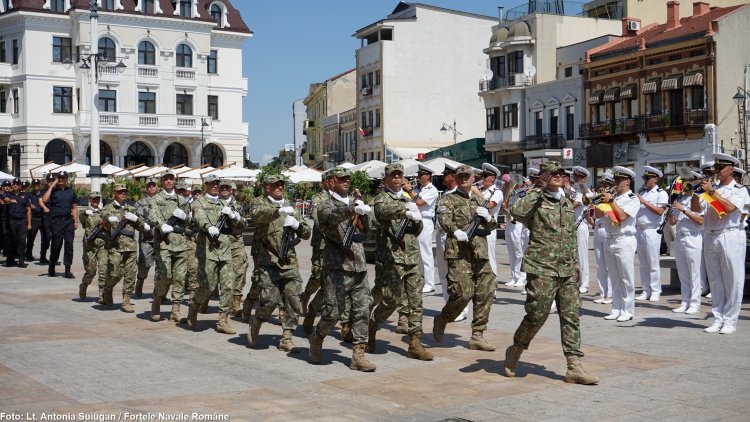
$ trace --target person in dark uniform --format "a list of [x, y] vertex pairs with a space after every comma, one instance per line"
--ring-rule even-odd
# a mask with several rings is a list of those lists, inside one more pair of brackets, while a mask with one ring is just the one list
[[[50, 183], [53, 188], [56, 181], [56, 176], [52, 173], [48, 173], [45, 178], [45, 182], [44, 191], [40, 191], [38, 195], [38, 204], [42, 211], [41, 218], [41, 243], [39, 264], [49, 264], [50, 262], [47, 258], [47, 252], [50, 246], [51, 240], [51, 223], [52, 219], [50, 215], [50, 210], [43, 200], [44, 193], [48, 190], [50, 190]], [[55, 264], [59, 264], [56, 261]]]
[[42, 220], [43, 210], [39, 204], [40, 192], [40, 179], [32, 179], [31, 188], [27, 193], [31, 204], [31, 226], [27, 236], [25, 260], [30, 263], [34, 260], [33, 253], [33, 248], [37, 233], [41, 231], [42, 244], [46, 239], [49, 243], [46, 234], [42, 228]]
[[73, 259], [73, 249], [74, 233], [78, 226], [77, 204], [78, 200], [77, 196], [72, 188], [67, 186], [68, 176], [66, 171], [59, 171], [56, 183], [48, 182], [48, 189], [41, 200], [49, 207], [51, 238], [51, 248], [49, 261], [48, 276], [55, 277], [55, 266], [64, 242], [64, 254], [63, 263], [65, 267], [64, 277], [74, 279], [75, 277], [70, 271]]
[[9, 194], [4, 194], [3, 201], [6, 208], [8, 222], [7, 226], [9, 230], [6, 236], [10, 244], [6, 261], [5, 266], [10, 267], [17, 266], [23, 268], [27, 266], [24, 261], [26, 250], [26, 240], [27, 232], [31, 224], [31, 212], [29, 199], [27, 195], [21, 192], [22, 181], [18, 178], [15, 178], [12, 183], [12, 190]]
[[10, 242], [9, 234], [10, 232], [8, 224], [8, 207], [3, 203], [3, 198], [11, 192], [11, 180], [6, 180], [2, 182], [2, 187], [0, 190], [0, 235], [2, 235], [2, 239], [0, 240], [0, 244], [2, 247], [2, 252], [6, 259], [7, 260], [10, 256]]

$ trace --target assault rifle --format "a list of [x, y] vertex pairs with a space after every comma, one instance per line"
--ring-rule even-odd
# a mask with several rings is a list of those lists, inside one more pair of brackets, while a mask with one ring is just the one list
[[89, 242], [94, 241], [101, 233], [103, 229], [103, 226], [104, 225], [100, 224], [92, 230], [90, 234], [86, 237], [86, 241]]
[[[220, 231], [225, 227], [228, 221], [229, 217], [228, 215], [222, 213], [218, 222], [216, 226], [216, 228]], [[230, 207], [234, 204], [235, 200], [235, 198], [233, 195], [232, 197], [229, 201], [226, 206]], [[217, 241], [220, 234], [212, 238], [213, 241]]]
[[[466, 234], [467, 232], [468, 239], [471, 241], [473, 237], [477, 234], [477, 230], [482, 219], [479, 215], [475, 215], [470, 222]], [[484, 200], [482, 207], [486, 207], [490, 200], [490, 198]]]
[[[405, 235], [410, 222], [409, 218], [405, 217], [400, 223], [395, 234], [395, 238], [398, 242], [402, 242]], [[420, 195], [418, 194], [409, 202], [416, 203], [420, 199]]]

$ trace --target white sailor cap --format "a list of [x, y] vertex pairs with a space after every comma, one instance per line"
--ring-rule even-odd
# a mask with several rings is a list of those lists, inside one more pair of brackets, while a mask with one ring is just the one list
[[483, 163], [481, 169], [482, 167], [483, 172], [488, 173], [493, 173], [495, 177], [499, 177], [502, 175], [501, 174], [500, 170], [491, 164], [489, 163]]
[[615, 183], [615, 180], [613, 174], [608, 172], [606, 172], [601, 175], [601, 180], [605, 182], [607, 182], [613, 184]]
[[456, 166], [451, 163], [445, 162], [444, 165], [444, 169], [443, 174], [445, 174], [447, 172], [453, 174], [455, 174], [457, 169], [457, 166]]
[[619, 166], [614, 166], [612, 169], [614, 178], [625, 178], [623, 177], [635, 178], [637, 174], [633, 171], [625, 167]]
[[663, 173], [659, 170], [653, 167], [649, 166], [644, 166], [643, 169], [643, 177], [656, 177], [660, 178], [663, 177]]
[[746, 173], [746, 171], [738, 167], [734, 167], [733, 172], [733, 174], [737, 175], [742, 176]]
[[538, 177], [540, 172], [540, 170], [536, 168], [528, 168], [527, 171], [527, 177], [531, 178], [534, 177]]
[[574, 175], [578, 174], [579, 175], [587, 177], [590, 177], [590, 173], [586, 168], [579, 166], [574, 166], [572, 169]]
[[707, 169], [713, 170], [714, 162], [715, 161], [708, 161], [703, 163], [702, 163], [700, 167], [700, 170], [703, 171]]
[[715, 165], [731, 165], [735, 167], [739, 165], [739, 159], [730, 155], [721, 153], [713, 153], [713, 157]]
[[426, 172], [430, 174], [431, 176], [434, 172], [434, 169], [433, 169], [428, 166], [421, 163], [418, 163], [418, 171], [421, 172]]

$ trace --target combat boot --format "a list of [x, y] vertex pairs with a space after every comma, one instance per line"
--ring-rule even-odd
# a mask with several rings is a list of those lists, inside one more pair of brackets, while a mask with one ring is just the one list
[[473, 350], [490, 351], [495, 351], [495, 346], [491, 345], [492, 344], [487, 343], [483, 336], [483, 331], [473, 331], [469, 344], [469, 349]]
[[134, 309], [131, 304], [131, 294], [129, 293], [123, 293], [123, 297], [121, 307], [121, 311], [124, 312], [129, 313], [133, 313]]
[[80, 283], [79, 286], [79, 297], [81, 301], [85, 300], [86, 298], [87, 289], [87, 285], [83, 283]]
[[521, 346], [516, 345], [512, 345], [507, 348], [505, 353], [504, 372], [507, 377], [516, 377], [516, 368], [521, 356], [523, 349]]
[[48, 276], [51, 277], [56, 277], [55, 264], [50, 262], [48, 266]]
[[243, 302], [241, 313], [241, 321], [244, 323], [248, 323], [251, 315], [254, 304], [254, 301], [249, 300], [251, 299], [246, 298]]
[[136, 282], [134, 294], [135, 297], [138, 298], [142, 297], [142, 290], [144, 283], [144, 279], [138, 279]]
[[586, 385], [591, 385], [599, 383], [599, 378], [590, 374], [584, 369], [578, 356], [566, 356], [567, 362], [567, 371], [565, 379], [565, 383], [574, 383]]
[[278, 347], [278, 349], [284, 352], [295, 354], [300, 352], [296, 347], [293, 342], [292, 335], [292, 330], [288, 330], [284, 329], [283, 332], [281, 341]]
[[365, 343], [361, 343], [353, 346], [352, 363], [351, 361], [350, 369], [358, 370], [364, 372], [375, 372], [376, 366], [370, 362], [365, 355], [364, 351], [365, 347]]
[[104, 304], [104, 288], [99, 287], [99, 293], [97, 301], [98, 304]]
[[353, 342], [353, 335], [351, 329], [351, 324], [347, 322], [341, 324], [341, 333], [342, 339], [344, 342], [351, 343]]
[[17, 264], [17, 267], [22, 268], [27, 268], [27, 264], [25, 264], [25, 262], [23, 258], [19, 258], [19, 260]]
[[231, 326], [228, 321], [229, 312], [222, 312], [219, 316], [219, 320], [216, 327], [216, 331], [220, 333], [229, 334], [236, 334], [236, 332]]
[[234, 295], [231, 310], [231, 315], [236, 317], [240, 317], [242, 313], [241, 307], [242, 299], [242, 295]]
[[[368, 326], [368, 341], [366, 351], [369, 353], [375, 353], [376, 349], [376, 338], [378, 327], [371, 319]], [[343, 333], [343, 326], [342, 331]]]
[[71, 273], [71, 266], [69, 265], [65, 265], [65, 267], [64, 278], [73, 279], [76, 277]]
[[161, 320], [160, 309], [161, 304], [162, 302], [163, 296], [154, 295], [151, 306], [151, 320], [157, 322]]
[[431, 360], [435, 357], [433, 354], [425, 350], [422, 345], [420, 340], [422, 333], [421, 331], [415, 331], [410, 337], [410, 344], [407, 353], [407, 357], [420, 360], [427, 361]]
[[176, 302], [173, 302], [170, 317], [169, 319], [174, 322], [179, 322], [183, 319], [182, 318], [180, 311], [180, 303]]
[[255, 345], [259, 336], [260, 329], [263, 322], [257, 318], [257, 316], [253, 318], [249, 326], [248, 338], [249, 346], [251, 347]]
[[309, 336], [313, 333], [315, 317], [316, 317], [316, 312], [308, 307], [308, 312], [305, 314], [302, 326], [304, 331], [307, 336]]
[[324, 337], [319, 336], [317, 333], [313, 332], [308, 338], [310, 343], [309, 352], [308, 362], [316, 365], [321, 363], [322, 352], [322, 348]]
[[180, 322], [187, 323], [189, 328], [194, 331], [196, 330], [197, 326], [197, 318], [199, 305], [192, 301], [189, 304], [188, 316], [185, 320]]
[[210, 299], [208, 300], [206, 300], [206, 302], [200, 305], [199, 310], [200, 313], [203, 314], [207, 314], [208, 312], [208, 303]]
[[444, 335], [445, 330], [447, 323], [442, 316], [442, 314], [440, 314], [434, 318], [433, 325], [433, 336], [436, 342], [442, 343]]
[[398, 334], [407, 334], [408, 332], [408, 319], [407, 315], [403, 314], [399, 314], [398, 323], [397, 327], [395, 331]]
[[113, 305], [113, 296], [112, 298], [113, 292], [113, 288], [111, 287], [106, 287], [105, 285], [103, 300], [104, 304], [109, 306]]

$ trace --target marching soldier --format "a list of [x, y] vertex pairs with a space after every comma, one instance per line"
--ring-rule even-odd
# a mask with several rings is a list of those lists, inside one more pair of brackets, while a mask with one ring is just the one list
[[2, 200], [6, 211], [8, 220], [7, 227], [10, 231], [5, 235], [9, 241], [9, 248], [5, 265], [7, 267], [17, 266], [21, 268], [27, 267], [24, 260], [26, 255], [26, 243], [28, 231], [31, 229], [31, 203], [27, 194], [21, 192], [22, 183], [20, 178], [15, 178], [12, 183], [11, 191], [5, 194]]
[[[235, 212], [229, 205], [229, 201], [224, 201], [220, 196], [220, 180], [216, 175], [210, 174], [204, 178], [205, 194], [198, 200], [193, 202], [192, 207], [195, 228], [198, 232], [196, 252], [198, 257], [199, 278], [198, 276], [199, 287], [190, 303], [187, 323], [191, 329], [196, 330], [198, 309], [209, 301], [212, 292], [218, 287], [220, 291], [219, 308], [219, 320], [216, 327], [217, 332], [228, 334], [237, 333], [228, 322], [229, 312], [231, 308], [233, 275], [231, 246], [230, 237], [232, 224], [242, 223], [242, 216]], [[231, 194], [231, 185], [225, 184], [224, 190]]]
[[[312, 208], [311, 215], [313, 222], [311, 241], [312, 252], [311, 265], [311, 274], [300, 299], [303, 312], [307, 322], [308, 303], [313, 294], [319, 291], [323, 275], [322, 258], [323, 236], [321, 232], [317, 214], [317, 208], [322, 201], [330, 198], [328, 191], [330, 187], [330, 181], [332, 177], [330, 171], [325, 171], [322, 176], [322, 187], [321, 191], [312, 196], [311, 201]], [[315, 312], [312, 316], [313, 320], [319, 310], [319, 306], [322, 301], [322, 295], [316, 295], [316, 298], [320, 297], [316, 304]], [[313, 322], [309, 321], [310, 331]]]
[[657, 183], [663, 175], [661, 171], [649, 166], [644, 166], [644, 172], [642, 176], [644, 184], [637, 196], [641, 205], [636, 220], [636, 227], [637, 253], [640, 264], [640, 278], [643, 291], [635, 300], [649, 300], [656, 303], [660, 300], [661, 288], [659, 260], [661, 243], [661, 236], [657, 231], [664, 213], [669, 203], [668, 193], [659, 187]]
[[[87, 289], [92, 282], [94, 277], [98, 272], [98, 280], [99, 296], [97, 303], [103, 304], [103, 295], [106, 284], [106, 277], [108, 261], [108, 239], [103, 227], [103, 221], [100, 210], [101, 196], [98, 192], [92, 192], [88, 199], [89, 203], [89, 209], [79, 211], [79, 220], [84, 230], [84, 235], [82, 240], [83, 248], [83, 252], [82, 259], [85, 272], [79, 287], [79, 297], [82, 301], [86, 299]], [[92, 234], [95, 230], [97, 233]]]
[[309, 336], [310, 346], [309, 363], [320, 364], [323, 341], [337, 323], [345, 307], [346, 298], [351, 299], [351, 311], [353, 346], [351, 369], [367, 372], [375, 371], [375, 365], [369, 362], [364, 352], [368, 338], [368, 318], [371, 302], [363, 244], [356, 242], [351, 243], [351, 249], [346, 248], [345, 241], [348, 234], [357, 227], [358, 222], [362, 223], [361, 229], [365, 234], [369, 225], [367, 214], [371, 212], [371, 208], [359, 199], [349, 196], [350, 176], [348, 169], [335, 168], [330, 171], [333, 177], [330, 194], [331, 198], [321, 203], [318, 209], [318, 216], [325, 242], [323, 253], [323, 265], [328, 271], [327, 277], [323, 279], [324, 303], [321, 318], [313, 333]]
[[[138, 251], [138, 269], [134, 295], [139, 299], [142, 295], [142, 290], [144, 282], [147, 277], [150, 270], [154, 263], [154, 243], [156, 226], [153, 226], [151, 231], [139, 234]], [[148, 178], [146, 182], [146, 187], [145, 194], [141, 199], [136, 202], [136, 214], [147, 221], [149, 220], [150, 207], [154, 197], [159, 190], [156, 178]], [[155, 268], [155, 279], [154, 286], [156, 286], [158, 275], [158, 268]]]
[[183, 298], [185, 281], [188, 267], [187, 258], [189, 247], [185, 232], [190, 225], [189, 212], [190, 205], [185, 197], [178, 194], [175, 188], [176, 176], [173, 171], [169, 170], [160, 176], [161, 190], [151, 200], [149, 208], [148, 221], [155, 227], [156, 235], [153, 245], [156, 260], [157, 272], [156, 283], [151, 308], [151, 321], [161, 321], [160, 310], [161, 304], [171, 286], [172, 309], [169, 320], [176, 322], [181, 321], [180, 306]]
[[42, 210], [41, 229], [42, 234], [41, 239], [39, 264], [50, 264], [50, 262], [47, 258], [47, 252], [50, 248], [51, 244], [52, 222], [52, 218], [49, 207], [48, 208], [43, 199], [45, 192], [55, 187], [56, 176], [52, 173], [48, 173], [45, 177], [45, 181], [44, 192], [40, 191], [38, 198], [38, 207]]
[[[495, 347], [487, 343], [482, 334], [486, 328], [495, 290], [495, 277], [489, 262], [486, 237], [496, 226], [496, 221], [488, 209], [482, 206], [484, 199], [472, 191], [473, 179], [473, 169], [467, 165], [461, 165], [455, 170], [459, 189], [445, 197], [437, 211], [440, 225], [447, 233], [445, 256], [448, 266], [447, 285], [449, 293], [449, 299], [439, 315], [434, 318], [433, 335], [437, 342], [442, 343], [446, 324], [456, 318], [467, 305], [469, 301], [473, 301], [472, 335], [468, 347], [473, 350], [494, 351]], [[466, 232], [473, 224], [481, 223], [481, 228], [477, 227], [474, 233]]]
[[64, 278], [75, 279], [71, 271], [73, 256], [73, 244], [75, 231], [78, 227], [77, 196], [75, 192], [71, 187], [67, 186], [68, 176], [66, 171], [59, 171], [56, 182], [48, 182], [47, 190], [42, 199], [50, 211], [50, 237], [52, 242], [47, 276], [56, 277], [55, 266], [64, 243], [64, 254], [63, 263], [65, 267]]
[[39, 179], [33, 179], [31, 185], [31, 191], [27, 192], [31, 203], [31, 213], [32, 224], [27, 236], [26, 259], [27, 262], [34, 262], [33, 249], [37, 233], [41, 232], [42, 243], [50, 241], [46, 239], [46, 234], [42, 227], [42, 220], [43, 210], [39, 204], [39, 200], [42, 195], [40, 192], [40, 185], [41, 183]]
[[[579, 284], [579, 293], [588, 293], [590, 280], [588, 247], [589, 243], [589, 227], [587, 221], [582, 221], [578, 226], [576, 230], [577, 248], [578, 272], [580, 277]], [[582, 218], [583, 214], [588, 212], [588, 207], [583, 205], [583, 196], [588, 195], [587, 179], [590, 177], [590, 173], [586, 168], [579, 166], [572, 167], [574, 187], [577, 193], [577, 197], [574, 203], [575, 216], [576, 222]]]
[[431, 181], [434, 171], [429, 167], [419, 163], [418, 166], [418, 180], [419, 186], [418, 190], [419, 198], [416, 202], [422, 219], [422, 230], [418, 236], [418, 240], [424, 285], [421, 293], [431, 293], [435, 291], [435, 279], [434, 260], [432, 244], [434, 229], [435, 206], [439, 195], [437, 188], [433, 185]]
[[[670, 216], [669, 223], [675, 226], [675, 241], [674, 250], [681, 291], [681, 302], [679, 307], [671, 311], [677, 313], [698, 314], [701, 301], [701, 277], [703, 262], [702, 258], [703, 244], [703, 226], [706, 202], [699, 201], [701, 209], [696, 212], [691, 210], [693, 191], [682, 191], [682, 195], [672, 204], [673, 211]], [[702, 177], [698, 172], [692, 172], [693, 179], [684, 182], [695, 184]]]
[[[486, 208], [489, 209], [496, 222], [503, 202], [503, 191], [496, 186], [496, 179], [501, 176], [500, 170], [488, 163], [482, 163], [483, 178], [480, 186], [480, 190], [485, 200], [487, 200]], [[488, 250], [488, 256], [492, 270], [497, 280], [498, 273], [496, 255], [497, 229], [492, 229], [490, 234], [486, 237]]]
[[[245, 225], [240, 225], [236, 224], [232, 226], [231, 240], [233, 265], [235, 278], [233, 285], [233, 298], [231, 314], [234, 316], [241, 316], [242, 293], [246, 284], [247, 272], [249, 264], [244, 242], [244, 233]], [[241, 215], [243, 214], [243, 205], [235, 200], [233, 207], [235, 212]], [[235, 182], [231, 182], [232, 196], [236, 196], [236, 186]]]
[[251, 218], [256, 224], [255, 236], [260, 240], [253, 246], [259, 250], [253, 252], [258, 270], [259, 281], [261, 289], [259, 310], [252, 319], [248, 336], [250, 347], [256, 345], [262, 323], [266, 322], [276, 307], [283, 303], [285, 311], [281, 320], [283, 332], [278, 349], [288, 353], [298, 353], [292, 339], [293, 331], [297, 327], [301, 306], [299, 297], [302, 291], [302, 282], [294, 248], [295, 239], [310, 239], [310, 230], [306, 222], [295, 217], [295, 209], [284, 202], [284, 178], [279, 175], [269, 175], [265, 178], [264, 189], [265, 197], [256, 199], [253, 203], [250, 213]]
[[135, 207], [127, 203], [128, 193], [126, 185], [122, 184], [114, 184], [113, 189], [114, 200], [104, 207], [101, 218], [108, 222], [109, 228], [109, 261], [103, 300], [106, 305], [113, 305], [113, 288], [123, 279], [121, 311], [128, 313], [134, 312], [131, 302], [131, 296], [134, 290], [137, 268], [137, 244], [135, 238], [136, 230], [148, 232], [151, 228], [149, 224], [135, 214]]
[[[372, 293], [373, 297], [377, 296], [381, 298], [373, 308], [369, 325], [367, 352], [374, 353], [376, 348], [376, 335], [378, 328], [398, 307], [402, 297], [406, 297], [406, 307], [408, 319], [408, 332], [410, 339], [407, 357], [422, 360], [433, 360], [433, 355], [425, 350], [421, 344], [423, 308], [422, 293], [424, 282], [421, 271], [419, 247], [417, 239], [422, 229], [423, 223], [422, 213], [418, 207], [401, 188], [403, 180], [403, 166], [397, 162], [386, 166], [384, 182], [386, 189], [375, 197], [373, 201], [374, 214], [379, 223], [377, 248], [379, 265], [375, 268], [382, 273], [377, 276], [380, 281], [373, 289], [381, 289], [380, 293]], [[404, 224], [404, 233], [398, 233]]]
[[199, 286], [198, 281], [198, 261], [196, 249], [197, 232], [195, 228], [195, 221], [192, 215], [192, 204], [198, 200], [203, 196], [202, 186], [194, 183], [186, 193], [186, 198], [191, 205], [191, 221], [190, 230], [186, 232], [186, 240], [188, 243], [188, 270], [186, 278], [185, 287], [189, 293], [189, 297], [191, 300]]
[[563, 171], [558, 161], [546, 161], [541, 168], [542, 174], [539, 179], [538, 188], [534, 189], [512, 206], [512, 216], [530, 230], [529, 245], [524, 257], [522, 269], [527, 273], [525, 315], [514, 335], [513, 344], [506, 350], [505, 369], [506, 376], [513, 377], [522, 352], [527, 349], [531, 341], [544, 324], [549, 314], [551, 302], [556, 301], [559, 309], [562, 346], [567, 360], [566, 383], [598, 384], [598, 377], [588, 374], [581, 364], [579, 311], [581, 303], [576, 277], [576, 234], [573, 204], [563, 191]]

